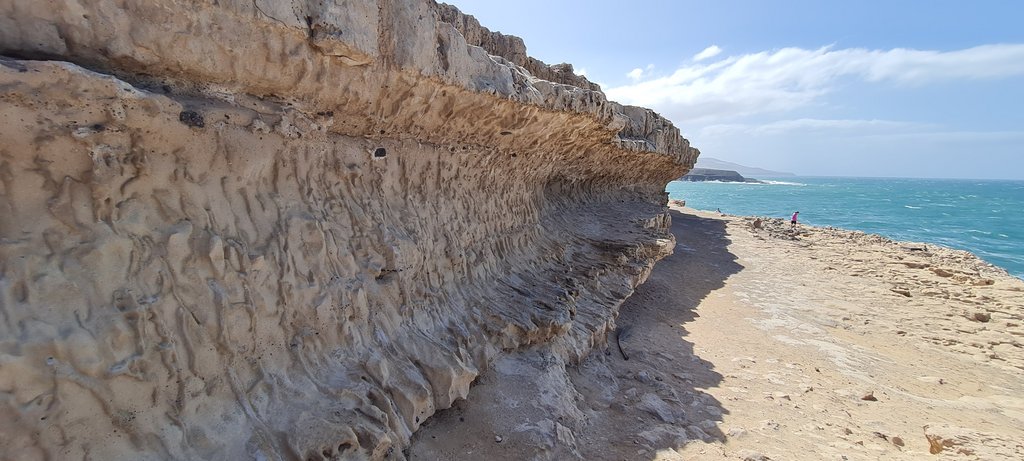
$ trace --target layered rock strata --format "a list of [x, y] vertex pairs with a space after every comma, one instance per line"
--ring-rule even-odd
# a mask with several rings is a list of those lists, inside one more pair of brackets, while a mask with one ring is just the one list
[[0, 459], [266, 459], [399, 458], [411, 435], [432, 413], [467, 395], [474, 379], [498, 354], [542, 344], [571, 361], [584, 356], [612, 327], [618, 306], [672, 247], [663, 186], [692, 167], [697, 154], [668, 121], [647, 110], [608, 102], [595, 84], [527, 57], [519, 39], [491, 33], [450, 7], [423, 1], [145, 2], [0, 0], [0, 157]]

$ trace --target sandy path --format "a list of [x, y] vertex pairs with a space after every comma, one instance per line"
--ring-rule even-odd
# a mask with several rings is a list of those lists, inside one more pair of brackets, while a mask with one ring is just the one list
[[756, 230], [751, 219], [686, 210], [673, 210], [673, 231], [678, 239], [675, 254], [660, 262], [649, 280], [621, 308], [618, 337], [577, 367], [566, 367], [544, 348], [504, 359], [479, 379], [468, 400], [432, 419], [418, 435], [409, 453], [412, 459], [846, 459], [916, 459], [938, 457], [965, 459], [1024, 459], [1024, 283], [962, 252], [888, 241], [876, 236], [837, 230], [802, 227], [794, 233], [782, 221], [766, 221]]

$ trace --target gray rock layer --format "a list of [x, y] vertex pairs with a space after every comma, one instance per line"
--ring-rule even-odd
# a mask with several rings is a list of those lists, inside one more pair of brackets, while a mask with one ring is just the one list
[[0, 78], [0, 441], [0, 459], [400, 459], [411, 434], [433, 413], [466, 396], [475, 377], [500, 353], [545, 344], [572, 362], [605, 340], [619, 305], [672, 247], [663, 186], [690, 168], [698, 154], [669, 122], [648, 110], [608, 102], [595, 84], [525, 56], [522, 40], [490, 32], [453, 8], [424, 1], [77, 1], [0, 0]]

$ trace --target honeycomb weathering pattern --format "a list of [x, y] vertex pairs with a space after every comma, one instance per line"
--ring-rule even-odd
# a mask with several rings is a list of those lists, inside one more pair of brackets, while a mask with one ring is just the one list
[[0, 0], [0, 160], [0, 459], [261, 459], [400, 458], [412, 432], [429, 416], [467, 394], [476, 375], [500, 353], [544, 344], [573, 361], [603, 341], [621, 303], [672, 247], [663, 185], [690, 169], [698, 154], [669, 122], [651, 111], [617, 104], [565, 65], [549, 66], [527, 56], [521, 40], [488, 31], [449, 6], [423, 1], [148, 2]]

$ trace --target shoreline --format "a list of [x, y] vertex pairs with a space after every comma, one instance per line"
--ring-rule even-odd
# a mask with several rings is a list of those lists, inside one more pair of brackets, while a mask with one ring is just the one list
[[[657, 263], [650, 277], [621, 307], [615, 332], [580, 365], [548, 360], [543, 348], [516, 353], [483, 373], [464, 401], [428, 420], [410, 448], [411, 459], [550, 459], [554, 458], [678, 460], [685, 459], [918, 459], [940, 453], [958, 459], [1019, 459], [1024, 453], [1024, 351], [1024, 282], [964, 251], [935, 247], [914, 250], [915, 245], [861, 232], [803, 226], [791, 233], [783, 220], [763, 220], [761, 230], [752, 226], [753, 219], [671, 206], [676, 252]], [[458, 441], [444, 435], [462, 433]]]
[[[951, 247], [940, 243], [897, 239], [882, 234], [835, 226], [823, 226], [799, 223], [797, 228], [815, 229], [824, 231], [841, 232], [849, 233], [854, 236], [876, 238], [887, 243], [900, 246], [914, 248], [914, 251], [922, 250], [926, 255], [930, 248], [944, 252], [962, 253], [961, 258], [973, 258], [977, 260], [977, 265], [1000, 274], [1023, 281], [1024, 278], [1016, 276], [1007, 269], [1003, 267], [985, 260], [985, 259], [969, 250]], [[685, 208], [689, 211], [704, 213], [725, 217], [750, 220], [761, 219], [767, 221], [775, 221], [786, 227], [790, 222], [783, 218], [775, 218], [766, 216], [746, 215], [738, 215], [691, 208]]]
[[[967, 253], [993, 269], [1004, 272], [1008, 276], [1024, 281], [1024, 273], [1018, 275], [1010, 271], [1010, 269], [988, 261], [981, 256], [968, 249], [957, 248], [942, 243], [910, 240], [903, 240], [875, 232], [871, 232], [848, 228], [840, 226], [824, 225], [817, 225], [800, 223], [797, 225], [812, 228], [817, 228], [856, 233], [867, 235], [874, 235], [893, 242], [919, 246], [928, 246], [947, 250]], [[788, 225], [788, 220], [780, 217], [779, 218], [767, 216], [736, 214], [726, 213], [724, 212], [720, 215], [735, 218], [758, 218], [772, 220], [778, 220]], [[714, 215], [719, 215], [717, 211], [684, 207], [695, 212], [710, 213]], [[670, 203], [675, 202], [685, 203], [685, 200], [670, 199]]]

